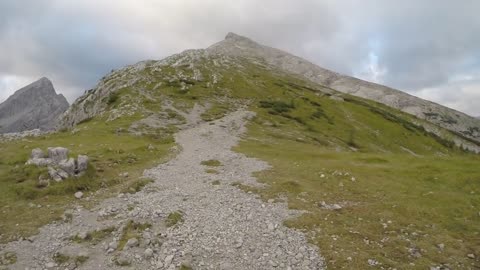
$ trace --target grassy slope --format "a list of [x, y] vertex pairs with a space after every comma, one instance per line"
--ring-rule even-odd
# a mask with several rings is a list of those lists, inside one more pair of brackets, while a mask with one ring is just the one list
[[[167, 94], [178, 102], [206, 102], [214, 104], [203, 116], [204, 120], [217, 119], [240, 104], [248, 104], [249, 108], [257, 112], [257, 118], [250, 124], [248, 136], [236, 150], [270, 162], [274, 169], [259, 174], [260, 181], [269, 184], [270, 188], [256, 191], [268, 198], [286, 194], [291, 208], [311, 211], [295, 220], [288, 221], [288, 225], [304, 230], [312, 236], [312, 241], [320, 247], [330, 268], [359, 269], [369, 268], [368, 259], [377, 261], [385, 268], [425, 268], [436, 265], [447, 264], [454, 268], [468, 268], [475, 262], [466, 256], [480, 249], [480, 226], [479, 207], [480, 177], [479, 158], [454, 147], [452, 143], [427, 132], [415, 124], [423, 121], [376, 103], [344, 95], [345, 101], [335, 101], [330, 98], [328, 89], [322, 89], [295, 78], [269, 71], [243, 62], [243, 68], [226, 68], [220, 71], [222, 78], [216, 88], [207, 88], [203, 83], [195, 84], [187, 91], [180, 92], [172, 87]], [[325, 210], [318, 205], [322, 200], [329, 204], [340, 203], [347, 205], [340, 211]], [[443, 250], [437, 247], [440, 243], [446, 246]], [[448, 131], [444, 131], [447, 138], [452, 136]]]
[[[69, 203], [73, 200], [75, 191], [93, 192], [102, 187], [116, 187], [107, 192], [127, 190], [131, 184], [135, 186], [141, 176], [144, 169], [152, 166], [164, 159], [173, 145], [172, 140], [161, 140], [147, 136], [137, 136], [116, 132], [121, 128], [126, 129], [136, 117], [128, 117], [105, 123], [104, 119], [96, 119], [79, 125], [76, 133], [65, 132], [38, 138], [28, 138], [23, 140], [5, 143], [0, 143], [0, 148], [3, 154], [0, 158], [0, 209], [2, 216], [0, 223], [1, 242], [20, 236], [25, 236], [35, 232], [38, 227], [60, 217]], [[53, 183], [47, 188], [36, 187], [40, 170], [23, 166], [33, 148], [40, 148], [45, 149], [52, 146], [61, 146], [69, 148], [71, 152], [70, 156], [74, 157], [79, 154], [85, 154], [90, 157], [92, 166], [87, 174], [79, 179], [70, 179], [60, 183]], [[119, 177], [119, 173], [129, 172], [129, 178]], [[41, 204], [41, 208], [36, 207]]]
[[[376, 260], [385, 267], [425, 269], [435, 265], [447, 264], [454, 268], [470, 268], [475, 262], [466, 256], [480, 250], [480, 196], [480, 178], [479, 157], [457, 150], [449, 141], [441, 139], [412, 124], [412, 117], [381, 105], [346, 96], [344, 101], [334, 101], [327, 96], [317, 95], [301, 84], [293, 87], [283, 80], [261, 76], [264, 88], [257, 102], [251, 104], [251, 109], [257, 112], [257, 118], [250, 124], [248, 136], [236, 150], [269, 162], [274, 168], [258, 175], [262, 182], [269, 184], [269, 189], [255, 190], [269, 199], [281, 194], [287, 197], [291, 208], [311, 211], [295, 220], [288, 221], [287, 225], [306, 230], [312, 237], [312, 241], [320, 247], [331, 269], [368, 269], [368, 259]], [[323, 200], [328, 204], [339, 203], [346, 206], [340, 211], [326, 210], [318, 206]], [[444, 250], [438, 248], [437, 244], [445, 244]]]

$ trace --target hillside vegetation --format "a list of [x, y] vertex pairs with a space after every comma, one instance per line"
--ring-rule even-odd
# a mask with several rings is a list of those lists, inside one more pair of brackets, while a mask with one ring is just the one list
[[[90, 90], [73, 105], [65, 118], [63, 132], [47, 136], [0, 144], [4, 156], [0, 157], [0, 208], [3, 214], [0, 229], [4, 241], [17, 234], [27, 234], [60, 214], [77, 190], [95, 191], [102, 187], [123, 187], [137, 181], [143, 170], [165, 159], [174, 143], [171, 135], [196, 119], [186, 119], [199, 105], [206, 110], [197, 117], [196, 121], [212, 121], [240, 108], [245, 108], [256, 113], [237, 151], [269, 162], [273, 168], [258, 174], [259, 180], [269, 185], [263, 188], [239, 185], [243, 190], [256, 192], [266, 199], [287, 200], [290, 208], [309, 211], [295, 219], [287, 221], [288, 225], [305, 231], [313, 243], [317, 244], [331, 269], [365, 269], [370, 265], [389, 269], [424, 268], [444, 265], [450, 268], [472, 268], [476, 261], [467, 256], [480, 251], [480, 170], [478, 157], [455, 146], [455, 134], [441, 128], [437, 136], [424, 128], [432, 124], [377, 103], [334, 91], [284, 73], [262, 63], [242, 58], [209, 55], [200, 50], [187, 52], [159, 61], [148, 61], [113, 72], [104, 78], [97, 88]], [[36, 186], [39, 172], [23, 167], [32, 148], [64, 145], [77, 154], [87, 154], [93, 158], [92, 170], [81, 179], [43, 187]], [[118, 176], [125, 172], [129, 173], [127, 180]]]

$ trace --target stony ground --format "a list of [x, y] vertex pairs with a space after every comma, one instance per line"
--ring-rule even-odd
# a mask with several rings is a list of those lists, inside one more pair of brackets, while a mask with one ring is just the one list
[[[268, 169], [268, 164], [231, 151], [245, 128], [246, 119], [253, 115], [249, 112], [240, 110], [214, 122], [192, 125], [175, 135], [181, 151], [173, 160], [145, 172], [145, 176], [156, 180], [140, 192], [133, 194], [120, 194], [117, 198], [108, 199], [92, 210], [79, 207], [67, 212], [64, 220], [43, 227], [39, 234], [23, 241], [13, 242], [1, 247], [0, 253], [12, 252], [17, 255], [17, 262], [8, 269], [207, 269], [323, 269], [323, 262], [316, 247], [309, 244], [303, 234], [282, 225], [283, 220], [299, 214], [286, 208], [286, 203], [263, 202], [254, 195], [239, 190], [233, 183], [256, 184], [252, 172]], [[213, 167], [200, 164], [207, 160], [218, 160], [222, 165]]]

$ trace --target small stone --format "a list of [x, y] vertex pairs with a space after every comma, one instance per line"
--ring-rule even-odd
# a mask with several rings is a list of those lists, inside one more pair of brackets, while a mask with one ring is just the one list
[[172, 263], [174, 256], [175, 255], [169, 255], [165, 258], [164, 262], [166, 267], [170, 265]]
[[89, 257], [89, 253], [85, 252], [86, 251], [83, 251], [79, 252], [78, 256], [81, 257]]
[[241, 238], [237, 240], [235, 244], [235, 248], [239, 249], [240, 248], [243, 246], [243, 238], [242, 240]]
[[272, 267], [276, 267], [279, 265], [277, 263], [271, 260], [270, 259], [269, 263]]
[[130, 260], [125, 254], [121, 254], [117, 257], [116, 261], [118, 265], [122, 266], [126, 266], [131, 264]]
[[75, 198], [80, 199], [82, 198], [84, 194], [82, 194], [84, 193], [80, 191], [78, 192], [77, 192], [74, 194]]
[[114, 241], [112, 242], [110, 242], [108, 246], [110, 248], [114, 250], [116, 250], [118, 247], [118, 242]]
[[270, 199], [269, 198], [268, 203], [274, 203], [275, 200], [274, 199]]
[[50, 269], [55, 267], [57, 265], [55, 263], [51, 262], [50, 262], [45, 265], [46, 267], [46, 268]]
[[77, 237], [81, 239], [81, 240], [85, 240], [88, 236], [88, 233], [86, 232], [79, 232], [81, 233], [77, 234]]
[[475, 259], [475, 255], [473, 254], [468, 254], [467, 257], [471, 259]]
[[138, 239], [134, 238], [132, 238], [128, 240], [125, 246], [128, 247], [134, 247], [139, 245], [139, 243]]
[[374, 266], [378, 265], [378, 261], [377, 261], [373, 259], [368, 259], [368, 261], [367, 261], [370, 266]]
[[144, 253], [145, 258], [146, 258], [148, 259], [153, 257], [153, 253], [154, 253], [152, 249], [148, 248], [147, 248]]
[[442, 250], [446, 247], [445, 246], [443, 243], [441, 243], [437, 245], [438, 248]]

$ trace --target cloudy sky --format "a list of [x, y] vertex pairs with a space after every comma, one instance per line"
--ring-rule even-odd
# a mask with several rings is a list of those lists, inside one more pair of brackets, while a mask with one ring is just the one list
[[111, 70], [146, 59], [158, 59], [192, 48], [204, 48], [222, 39], [229, 31], [247, 36], [261, 43], [282, 49], [303, 57], [323, 67], [397, 88], [473, 115], [480, 115], [480, 1], [476, 0], [301, 0], [142, 0], [38, 0], [34, 1], [0, 0], [0, 102], [17, 89], [43, 76], [50, 77], [58, 91], [64, 94], [71, 102], [86, 90], [92, 88], [100, 78]]

